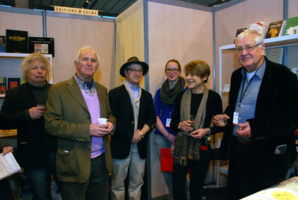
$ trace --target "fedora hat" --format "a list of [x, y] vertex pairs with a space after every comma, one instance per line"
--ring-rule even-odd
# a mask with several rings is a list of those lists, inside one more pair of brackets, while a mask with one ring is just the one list
[[126, 77], [124, 72], [129, 65], [132, 64], [138, 64], [142, 66], [143, 70], [143, 75], [147, 75], [146, 74], [148, 71], [148, 64], [144, 62], [140, 61], [139, 60], [138, 58], [134, 56], [134, 57], [129, 58], [126, 63], [121, 66], [120, 70], [120, 74], [122, 77]]

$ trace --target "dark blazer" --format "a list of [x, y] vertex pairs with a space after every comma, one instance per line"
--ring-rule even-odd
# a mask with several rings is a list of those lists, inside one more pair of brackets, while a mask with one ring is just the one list
[[[117, 127], [112, 137], [111, 141], [112, 157], [118, 159], [123, 159], [128, 157], [130, 150], [131, 146], [131, 142], [134, 134], [134, 116], [130, 98], [128, 93], [124, 85], [122, 85], [114, 89], [109, 92], [109, 98], [111, 107], [113, 114], [116, 118]], [[152, 95], [146, 91], [142, 89], [142, 95], [141, 93], [140, 103], [138, 123], [138, 129], [142, 129], [145, 123], [151, 128], [155, 125], [156, 119], [153, 102]], [[142, 159], [146, 158], [147, 154], [148, 136], [151, 130], [150, 129], [145, 136], [137, 145], [139, 154]]]
[[[57, 176], [60, 181], [67, 182], [85, 183], [90, 176], [91, 162], [91, 142], [90, 131], [91, 117], [88, 108], [81, 91], [74, 77], [69, 80], [58, 83], [52, 86], [49, 92], [49, 95], [47, 103], [47, 110], [45, 115], [46, 125], [46, 129], [48, 133], [57, 137], [58, 139], [58, 146], [56, 163], [57, 167]], [[106, 118], [114, 124], [115, 124], [115, 119], [112, 115], [109, 104], [107, 88], [100, 84], [96, 83], [97, 94], [100, 102], [101, 113], [101, 117]], [[103, 137], [105, 151], [105, 155], [107, 168], [110, 173], [113, 173], [113, 167], [109, 141], [107, 135]]]
[[6, 146], [7, 146], [5, 142], [0, 138], [0, 152], [2, 152], [2, 148]]
[[[258, 149], [258, 152], [254, 158], [263, 156], [262, 163], [255, 163], [255, 165], [265, 166], [263, 172], [260, 168], [260, 173], [271, 173], [271, 177], [274, 177], [274, 170], [285, 170], [277, 167], [286, 162], [287, 162], [294, 156], [295, 150], [294, 132], [297, 127], [298, 111], [298, 85], [297, 78], [287, 67], [270, 61], [265, 56], [266, 68], [257, 99], [255, 114], [255, 117], [247, 120], [250, 124], [251, 128], [252, 142], [251, 148]], [[242, 79], [241, 71], [242, 67], [234, 71], [231, 78], [231, 84], [229, 96], [229, 105], [226, 109], [225, 113], [231, 118], [228, 122], [223, 139], [221, 147], [221, 153], [222, 159], [230, 158], [235, 147], [234, 138], [232, 135], [233, 127], [232, 121], [238, 94]], [[275, 150], [277, 145], [287, 144], [287, 152], [283, 155], [275, 155]]]
[[52, 150], [53, 151], [57, 149], [56, 139], [47, 135], [45, 131], [44, 124], [44, 117], [36, 120], [32, 120], [29, 113], [29, 109], [36, 106], [37, 102], [34, 96], [29, 87], [30, 87], [27, 82], [17, 87], [7, 91], [0, 113], [0, 129], [17, 129], [18, 132], [17, 137], [17, 155], [16, 157], [21, 166], [26, 169], [34, 169], [42, 167], [46, 164], [47, 152], [47, 144], [49, 147], [51, 142]]
[[[252, 140], [257, 141], [264, 142], [264, 150], [269, 151], [274, 150], [277, 145], [284, 144], [289, 144], [290, 148], [293, 148], [294, 142], [294, 132], [297, 127], [298, 111], [298, 84], [296, 75], [291, 72], [287, 67], [270, 61], [265, 56], [266, 68], [265, 73], [261, 85], [257, 99], [255, 118], [248, 120], [251, 126]], [[229, 105], [226, 109], [225, 113], [231, 117], [228, 124], [222, 143], [223, 152], [228, 153], [227, 148], [229, 144], [229, 139], [233, 129], [232, 120], [238, 94], [242, 79], [241, 71], [242, 67], [233, 72], [231, 80], [231, 86], [229, 96]]]

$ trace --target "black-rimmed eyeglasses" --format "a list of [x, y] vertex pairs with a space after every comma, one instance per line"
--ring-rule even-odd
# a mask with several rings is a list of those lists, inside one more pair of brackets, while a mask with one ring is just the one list
[[135, 73], [143, 74], [143, 70], [131, 69], [128, 68], [127, 70], [131, 71], [132, 73], [137, 74]]

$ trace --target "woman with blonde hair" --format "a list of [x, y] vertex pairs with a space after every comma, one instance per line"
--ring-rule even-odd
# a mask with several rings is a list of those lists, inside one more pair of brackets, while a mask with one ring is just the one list
[[44, 116], [46, 108], [46, 103], [50, 86], [47, 80], [50, 69], [50, 64], [47, 57], [39, 53], [33, 53], [28, 56], [22, 61], [21, 66], [23, 84], [7, 91], [5, 97], [0, 113], [0, 129], [17, 129], [17, 159], [20, 165], [23, 169], [33, 195], [33, 199], [51, 200], [51, 175], [55, 175], [55, 162], [57, 145], [56, 138], [47, 134], [45, 128]]
[[[154, 137], [154, 141], [159, 158], [160, 160], [161, 154], [161, 148], [170, 148], [174, 142], [176, 134], [170, 129], [170, 123], [173, 113], [174, 105], [174, 101], [177, 94], [184, 90], [185, 86], [185, 79], [181, 75], [181, 67], [179, 61], [175, 60], [176, 59], [171, 59], [166, 63], [165, 67], [165, 71], [167, 78], [163, 83], [160, 89], [158, 89], [155, 95], [154, 103], [155, 111], [157, 117], [156, 122], [156, 128]], [[163, 173], [168, 190], [170, 199], [173, 199], [172, 182], [172, 172], [163, 172]]]

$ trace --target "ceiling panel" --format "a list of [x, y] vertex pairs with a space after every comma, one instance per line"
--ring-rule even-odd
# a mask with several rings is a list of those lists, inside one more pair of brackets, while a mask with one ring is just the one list
[[[79, 8], [83, 8], [97, 10], [99, 11], [99, 15], [103, 15], [116, 17], [124, 11], [135, 2], [138, 0], [29, 0], [30, 9], [31, 8], [50, 10], [53, 10], [55, 5], [57, 6], [61, 6]], [[175, 1], [186, 2], [210, 7], [231, 1], [232, 0], [172, 0]]]

